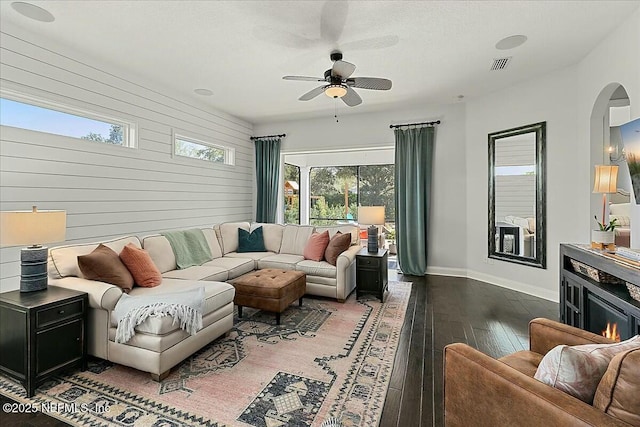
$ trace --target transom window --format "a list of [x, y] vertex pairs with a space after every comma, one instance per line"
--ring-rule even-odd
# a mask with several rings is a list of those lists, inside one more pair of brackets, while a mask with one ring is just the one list
[[0, 125], [47, 133], [125, 147], [135, 147], [134, 123], [104, 116], [99, 114], [52, 102], [19, 95], [8, 97], [4, 94], [0, 99]]
[[178, 156], [208, 161], [215, 163], [234, 165], [234, 158], [235, 151], [233, 148], [211, 143], [175, 133], [174, 136], [174, 154]]

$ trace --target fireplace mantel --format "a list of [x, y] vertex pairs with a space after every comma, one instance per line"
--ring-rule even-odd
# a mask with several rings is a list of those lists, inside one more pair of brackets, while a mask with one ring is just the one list
[[[620, 262], [605, 254], [581, 245], [560, 244], [560, 319], [564, 323], [599, 334], [607, 325], [598, 325], [605, 317], [607, 321], [619, 323], [621, 339], [626, 339], [640, 333], [640, 302], [632, 299], [624, 282], [640, 285], [640, 269]], [[570, 260], [574, 260], [617, 278], [622, 283], [616, 284], [600, 283], [587, 275], [575, 271]]]

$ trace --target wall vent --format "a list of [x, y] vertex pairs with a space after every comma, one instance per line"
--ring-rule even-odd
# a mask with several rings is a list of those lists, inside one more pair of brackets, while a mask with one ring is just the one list
[[512, 58], [513, 57], [505, 57], [507, 58], [502, 58], [494, 59], [491, 68], [489, 69], [493, 71], [496, 70], [502, 70], [506, 68]]

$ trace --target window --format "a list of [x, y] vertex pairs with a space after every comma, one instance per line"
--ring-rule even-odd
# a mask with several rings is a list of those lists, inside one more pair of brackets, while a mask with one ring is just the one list
[[284, 224], [300, 224], [300, 203], [299, 196], [300, 174], [300, 167], [290, 164], [285, 163], [284, 168]]
[[214, 144], [178, 134], [174, 134], [174, 155], [207, 161], [215, 163], [234, 165], [234, 158], [235, 150], [232, 148]]
[[135, 147], [135, 139], [134, 134], [135, 124], [116, 119], [110, 118], [48, 101], [18, 95], [7, 98], [4, 94], [0, 99], [0, 125], [13, 127], [59, 135], [119, 146], [130, 147]]
[[395, 167], [393, 164], [383, 165], [351, 166], [345, 167], [325, 167], [311, 168], [309, 181], [310, 189], [310, 225], [330, 225], [357, 221], [357, 206], [385, 206], [386, 223], [391, 224], [395, 223], [394, 176]]

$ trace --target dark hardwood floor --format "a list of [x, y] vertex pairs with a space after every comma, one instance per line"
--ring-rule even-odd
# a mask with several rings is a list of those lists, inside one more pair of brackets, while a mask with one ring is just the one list
[[[450, 343], [464, 342], [494, 357], [499, 357], [519, 350], [528, 349], [528, 321], [536, 317], [558, 319], [558, 304], [518, 292], [470, 279], [441, 276], [414, 277], [398, 275], [393, 270], [389, 272], [389, 279], [412, 282], [412, 290], [395, 361], [390, 385], [380, 423], [380, 427], [423, 427], [443, 425], [443, 347]], [[16, 415], [0, 412], [0, 425], [39, 427], [68, 425], [42, 414], [30, 414]], [[0, 403], [7, 401], [0, 395]]]
[[391, 380], [379, 427], [414, 427], [443, 426], [443, 349], [448, 343], [463, 342], [493, 357], [499, 357], [521, 350], [528, 349], [528, 322], [537, 316], [558, 320], [558, 304], [540, 298], [470, 279], [441, 276], [418, 277], [397, 275], [390, 271], [389, 279], [412, 282], [412, 291], [401, 335]]

